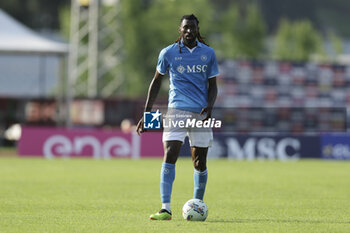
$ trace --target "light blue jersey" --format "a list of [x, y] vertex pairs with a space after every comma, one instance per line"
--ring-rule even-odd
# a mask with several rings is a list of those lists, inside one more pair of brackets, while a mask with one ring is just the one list
[[197, 46], [192, 49], [187, 48], [182, 42], [181, 45], [181, 54], [179, 51], [178, 43], [175, 43], [165, 48], [161, 51], [158, 59], [157, 70], [160, 74], [164, 75], [169, 71], [170, 82], [169, 99], [168, 107], [180, 109], [199, 113], [201, 109], [207, 106], [208, 102], [208, 79], [215, 77], [219, 74], [216, 56], [214, 50], [206, 45], [197, 41]]

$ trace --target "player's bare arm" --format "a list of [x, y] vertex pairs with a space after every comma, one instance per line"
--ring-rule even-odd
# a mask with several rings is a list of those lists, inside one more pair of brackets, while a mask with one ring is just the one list
[[215, 77], [208, 79], [208, 103], [207, 107], [203, 108], [201, 112], [201, 114], [205, 114], [206, 112], [206, 116], [204, 120], [203, 121], [207, 120], [210, 118], [211, 118], [212, 109], [214, 105], [217, 95], [217, 88], [216, 77]]
[[[160, 88], [161, 88], [162, 78], [164, 75], [161, 74], [156, 70], [155, 74], [150, 84], [147, 96], [147, 98], [144, 111], [151, 111], [151, 110], [159, 92]], [[136, 128], [136, 132], [137, 132], [139, 136], [141, 133], [145, 132], [145, 129], [143, 127], [143, 116], [138, 123]]]

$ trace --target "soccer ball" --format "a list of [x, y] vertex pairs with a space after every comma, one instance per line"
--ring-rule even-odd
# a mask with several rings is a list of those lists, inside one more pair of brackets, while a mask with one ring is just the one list
[[185, 220], [192, 221], [205, 221], [208, 215], [208, 208], [207, 206], [202, 200], [198, 199], [190, 199], [192, 200], [188, 200], [184, 205], [182, 210], [182, 214]]

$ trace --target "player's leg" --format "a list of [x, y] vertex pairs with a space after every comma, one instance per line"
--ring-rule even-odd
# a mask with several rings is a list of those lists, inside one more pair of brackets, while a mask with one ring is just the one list
[[[161, 210], [157, 213], [150, 216], [152, 220], [171, 220], [171, 209], [170, 205], [173, 182], [175, 178], [175, 164], [178, 158], [180, 150], [186, 136], [186, 129], [177, 127], [168, 127], [164, 128], [163, 135], [164, 155], [164, 159], [162, 164], [161, 173], [160, 190], [161, 196], [162, 206]], [[166, 121], [173, 121], [180, 120], [176, 118], [179, 111], [176, 109], [169, 109], [166, 115]]]
[[203, 200], [204, 195], [207, 182], [208, 175], [206, 163], [207, 161], [207, 157], [208, 147], [198, 147], [192, 146], [194, 147], [191, 147], [193, 166], [194, 166], [194, 177], [193, 175], [194, 183], [194, 191], [193, 198], [199, 199]]
[[[208, 177], [207, 164], [207, 155], [208, 149], [211, 145], [213, 140], [213, 134], [211, 128], [193, 128], [189, 130], [188, 134], [191, 147], [193, 166], [194, 164], [194, 177], [193, 175], [194, 183], [194, 191], [193, 198], [195, 198], [203, 200], [207, 182]], [[197, 119], [201, 120], [202, 116], [197, 116]]]
[[[162, 209], [166, 209], [170, 212], [171, 211], [170, 206], [170, 202], [173, 182], [175, 178], [175, 164], [178, 158], [180, 150], [186, 136], [186, 129], [178, 127], [172, 127], [164, 128], [163, 135], [163, 139], [164, 155], [161, 172], [161, 177], [160, 188], [162, 205]], [[170, 120], [174, 122], [182, 120], [181, 115], [183, 111], [176, 109], [168, 109], [166, 116], [166, 120]]]
[[160, 191], [161, 195], [162, 207], [158, 213], [150, 215], [150, 219], [155, 220], [171, 220], [171, 205], [170, 207], [172, 188], [175, 177], [175, 164], [179, 155], [180, 150], [182, 145], [182, 141], [173, 140], [171, 141], [166, 141], [163, 143], [164, 147], [164, 157], [161, 170]]
[[164, 142], [164, 159], [162, 165], [161, 174], [160, 189], [162, 205], [162, 209], [165, 209], [171, 212], [170, 204], [173, 182], [175, 178], [175, 164], [179, 155], [180, 150], [183, 142], [174, 140], [175, 141], [168, 141]]

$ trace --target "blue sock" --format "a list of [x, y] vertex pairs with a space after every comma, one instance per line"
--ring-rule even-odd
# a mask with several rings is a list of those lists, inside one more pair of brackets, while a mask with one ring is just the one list
[[173, 182], [175, 178], [175, 164], [172, 164], [163, 162], [162, 165], [161, 172], [160, 191], [161, 195], [161, 199], [162, 203], [170, 203], [171, 197], [172, 188]]
[[203, 200], [205, 190], [207, 181], [208, 174], [207, 176], [207, 169], [201, 172], [195, 169], [194, 172], [194, 193], [193, 198], [194, 198], [198, 199]]

